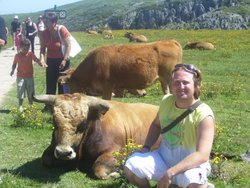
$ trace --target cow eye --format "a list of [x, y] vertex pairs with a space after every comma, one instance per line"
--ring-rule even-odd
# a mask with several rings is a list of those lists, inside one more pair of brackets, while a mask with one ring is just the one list
[[87, 123], [85, 122], [83, 122], [77, 126], [76, 133], [83, 133], [86, 127]]

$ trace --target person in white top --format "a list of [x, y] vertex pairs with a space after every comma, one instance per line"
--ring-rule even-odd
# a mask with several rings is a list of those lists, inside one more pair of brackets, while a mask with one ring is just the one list
[[41, 34], [45, 29], [45, 25], [43, 21], [43, 17], [40, 15], [38, 18], [37, 26], [38, 32], [39, 42], [40, 44], [40, 38]]

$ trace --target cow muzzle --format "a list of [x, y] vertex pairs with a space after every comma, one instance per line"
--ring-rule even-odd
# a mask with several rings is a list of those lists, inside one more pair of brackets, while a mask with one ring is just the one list
[[67, 147], [63, 146], [57, 146], [55, 149], [54, 154], [57, 159], [67, 160], [71, 160], [75, 158], [76, 158], [76, 153], [73, 148], [72, 148], [68, 146]]

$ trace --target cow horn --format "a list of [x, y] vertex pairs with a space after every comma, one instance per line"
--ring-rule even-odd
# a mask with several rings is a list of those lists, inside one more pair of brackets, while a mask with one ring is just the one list
[[64, 71], [63, 71], [58, 72], [62, 75], [66, 75], [68, 71], [66, 70]]
[[35, 102], [45, 103], [48, 104], [53, 105], [55, 101], [56, 97], [56, 95], [33, 95], [33, 97], [32, 97]]

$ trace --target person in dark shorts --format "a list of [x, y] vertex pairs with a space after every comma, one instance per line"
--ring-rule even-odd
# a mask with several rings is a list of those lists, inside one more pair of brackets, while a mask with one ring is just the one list
[[31, 50], [34, 54], [34, 43], [35, 37], [38, 31], [37, 28], [36, 23], [32, 22], [31, 18], [29, 17], [27, 17], [25, 26], [26, 32], [26, 37], [30, 40], [31, 44]]

